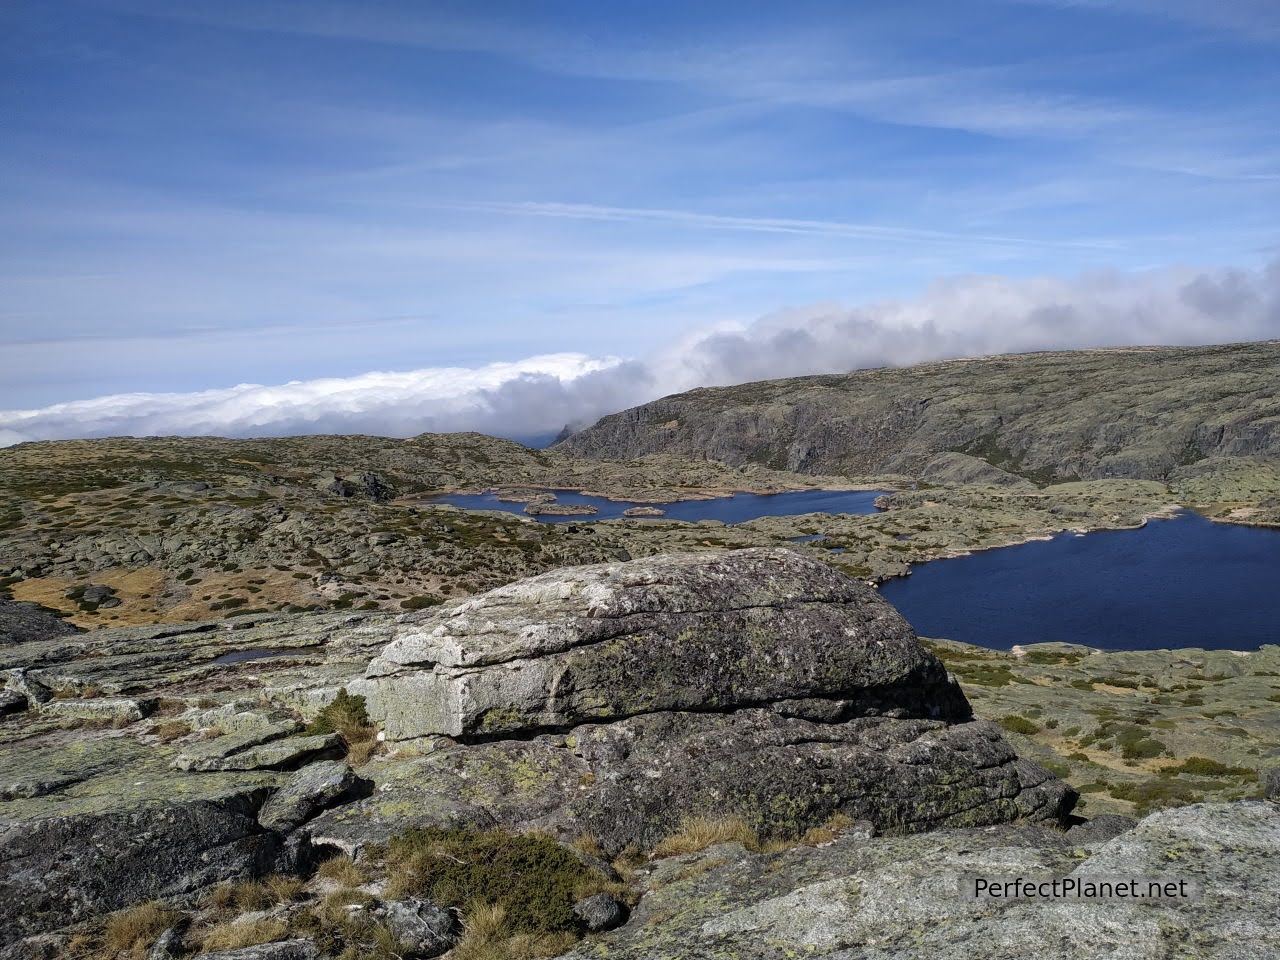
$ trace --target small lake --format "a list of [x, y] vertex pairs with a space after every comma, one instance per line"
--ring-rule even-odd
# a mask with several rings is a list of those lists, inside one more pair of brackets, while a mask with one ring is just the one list
[[[546, 522], [589, 522], [595, 520], [622, 518], [626, 509], [639, 506], [655, 506], [665, 511], [665, 516], [659, 519], [687, 521], [714, 520], [735, 524], [766, 516], [791, 516], [811, 513], [866, 514], [878, 512], [873, 501], [886, 491], [835, 491], [819, 490], [764, 495], [740, 493], [733, 496], [709, 500], [646, 504], [610, 500], [567, 491], [555, 491], [557, 504], [595, 506], [598, 513], [574, 516], [539, 515], [535, 519]], [[499, 510], [524, 516], [525, 503], [502, 502], [492, 493], [469, 495], [452, 495], [433, 498], [427, 502], [448, 504], [470, 510]]]
[[1252, 650], [1265, 643], [1280, 643], [1280, 531], [1215, 523], [1189, 512], [1170, 520], [1152, 520], [1141, 530], [1058, 535], [1053, 539], [916, 565], [910, 576], [885, 582], [880, 590], [922, 636], [951, 639], [1003, 650], [1020, 643], [1063, 641], [1116, 650], [1193, 647]]

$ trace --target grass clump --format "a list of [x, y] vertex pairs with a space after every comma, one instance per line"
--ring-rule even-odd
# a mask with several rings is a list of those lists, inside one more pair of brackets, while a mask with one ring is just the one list
[[183, 915], [162, 902], [154, 901], [137, 905], [111, 915], [106, 921], [103, 939], [103, 947], [113, 955], [127, 953], [133, 957], [143, 957], [148, 949], [163, 932], [174, 925]]
[[239, 912], [250, 912], [262, 910], [297, 899], [304, 885], [299, 878], [276, 873], [261, 880], [221, 883], [208, 893], [206, 900], [208, 905], [218, 909], [228, 910], [233, 909]]
[[359, 887], [366, 882], [365, 874], [349, 855], [344, 854], [328, 859], [321, 863], [316, 874], [322, 878], [332, 880], [339, 883], [345, 887]]
[[738, 842], [751, 851], [760, 849], [760, 840], [756, 832], [740, 817], [735, 816], [714, 818], [701, 816], [686, 818], [679, 829], [658, 843], [652, 851], [653, 858], [660, 858], [685, 855], [698, 852], [716, 844], [731, 842]]
[[339, 734], [347, 744], [349, 760], [356, 766], [366, 763], [377, 749], [377, 729], [368, 716], [365, 697], [358, 695], [351, 695], [342, 687], [333, 701], [324, 707], [306, 729], [306, 735]]
[[476, 904], [502, 910], [504, 936], [572, 932], [577, 928], [572, 908], [576, 901], [608, 887], [608, 879], [586, 865], [547, 834], [513, 835], [500, 830], [414, 828], [389, 842], [385, 858], [388, 869], [387, 894], [394, 898], [411, 894], [425, 896], [440, 905], [462, 908], [464, 920], [473, 923]]

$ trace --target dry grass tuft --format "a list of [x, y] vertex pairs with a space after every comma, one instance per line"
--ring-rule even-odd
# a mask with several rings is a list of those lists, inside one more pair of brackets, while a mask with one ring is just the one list
[[299, 898], [304, 888], [304, 882], [299, 878], [282, 874], [274, 874], [264, 879], [263, 883], [274, 901], [281, 904], [291, 902]]
[[182, 914], [163, 903], [154, 901], [135, 906], [111, 915], [106, 921], [104, 935], [104, 947], [114, 955], [128, 951], [133, 955], [142, 956], [160, 934], [177, 922]]
[[283, 921], [263, 918], [251, 921], [222, 923], [207, 929], [201, 939], [201, 952], [208, 952], [224, 950], [231, 950], [273, 942], [284, 937], [287, 931], [287, 926]]
[[655, 846], [651, 854], [654, 859], [695, 853], [717, 844], [737, 841], [749, 850], [757, 851], [762, 849], [758, 835], [740, 816], [717, 817], [694, 817], [685, 819], [678, 830], [661, 841]]
[[464, 937], [450, 954], [451, 960], [535, 960], [559, 955], [572, 947], [577, 939], [572, 933], [513, 933], [507, 920], [505, 908], [498, 905], [475, 903], [467, 910], [464, 919]]
[[169, 743], [191, 733], [192, 729], [190, 725], [184, 722], [175, 720], [169, 720], [157, 724], [151, 728], [150, 733], [156, 736], [164, 743]]
[[275, 905], [292, 901], [298, 897], [305, 884], [298, 878], [280, 874], [275, 874], [258, 881], [248, 881], [221, 883], [206, 895], [206, 902], [209, 906], [220, 909], [235, 909], [242, 913], [263, 910]]
[[365, 874], [349, 855], [343, 854], [325, 861], [320, 866], [317, 871], [319, 877], [335, 881], [347, 887], [358, 887], [367, 882]]

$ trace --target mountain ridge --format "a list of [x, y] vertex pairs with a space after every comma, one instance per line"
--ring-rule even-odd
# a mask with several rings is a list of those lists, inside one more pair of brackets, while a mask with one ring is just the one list
[[919, 473], [940, 453], [967, 453], [1035, 483], [1113, 477], [1164, 479], [1175, 469], [1211, 456], [1280, 456], [1280, 340], [1249, 343], [1174, 347], [1129, 347], [997, 355], [697, 389], [652, 401], [605, 417], [550, 448], [583, 457], [611, 460], [658, 453], [706, 457], [732, 465], [755, 464], [802, 473]]

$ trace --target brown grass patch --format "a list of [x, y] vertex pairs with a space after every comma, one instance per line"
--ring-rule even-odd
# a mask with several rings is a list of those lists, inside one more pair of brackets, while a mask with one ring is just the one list
[[450, 954], [451, 960], [530, 960], [557, 956], [571, 948], [578, 939], [571, 933], [512, 933], [503, 907], [489, 904], [473, 904], [465, 913], [463, 938]]
[[104, 948], [114, 954], [128, 952], [133, 956], [141, 957], [160, 935], [180, 919], [181, 913], [161, 902], [154, 901], [135, 906], [111, 915], [106, 921], [103, 940]]
[[284, 937], [287, 931], [287, 926], [284, 921], [264, 918], [251, 921], [222, 923], [214, 926], [205, 931], [201, 938], [201, 952], [205, 953], [224, 950], [231, 950], [273, 942]]

